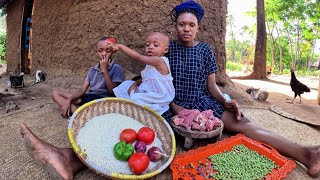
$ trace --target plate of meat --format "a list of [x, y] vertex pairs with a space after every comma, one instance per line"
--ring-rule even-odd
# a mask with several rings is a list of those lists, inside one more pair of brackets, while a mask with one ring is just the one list
[[198, 110], [184, 110], [178, 113], [180, 114], [175, 116], [172, 119], [171, 125], [173, 130], [177, 133], [185, 138], [184, 144], [184, 148], [188, 150], [189, 149], [191, 149], [194, 143], [194, 139], [207, 139], [216, 137], [220, 140], [224, 125], [222, 121], [218, 118], [214, 117], [213, 112], [212, 110], [203, 111], [201, 112]]

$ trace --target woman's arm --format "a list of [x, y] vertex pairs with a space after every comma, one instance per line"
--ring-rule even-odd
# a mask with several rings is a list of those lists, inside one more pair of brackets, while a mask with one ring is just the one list
[[223, 103], [224, 105], [227, 100], [222, 93], [216, 83], [215, 77], [215, 73], [213, 73], [208, 76], [208, 90], [213, 98], [222, 103]]
[[231, 101], [227, 99], [226, 98], [221, 92], [219, 88], [216, 83], [215, 77], [215, 73], [213, 73], [208, 76], [208, 90], [212, 97], [223, 104], [224, 105], [226, 109], [233, 111], [237, 114], [236, 115], [237, 120], [241, 120], [241, 113], [238, 107], [238, 105], [236, 101], [235, 100], [231, 100]]

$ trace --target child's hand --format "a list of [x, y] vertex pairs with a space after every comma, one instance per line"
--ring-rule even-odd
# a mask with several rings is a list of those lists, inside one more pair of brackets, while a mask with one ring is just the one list
[[102, 72], [107, 72], [109, 67], [113, 64], [114, 61], [111, 59], [109, 59], [109, 56], [102, 56], [102, 59], [100, 61], [100, 65]]
[[120, 44], [113, 44], [112, 49], [114, 50], [112, 51], [116, 51], [120, 50]]
[[129, 96], [132, 90], [135, 92], [137, 92], [137, 87], [139, 86], [135, 83], [134, 83], [129, 87], [128, 92]]
[[120, 45], [119, 44], [115, 44], [108, 42], [107, 44], [107, 48], [113, 49], [111, 50], [114, 52], [115, 52], [119, 50], [120, 48], [119, 47]]
[[71, 111], [71, 108], [70, 103], [65, 103], [61, 108], [61, 116], [65, 118], [68, 118], [71, 113], [72, 115]]

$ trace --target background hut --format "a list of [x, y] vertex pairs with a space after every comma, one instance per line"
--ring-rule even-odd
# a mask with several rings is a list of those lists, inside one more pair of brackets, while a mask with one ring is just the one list
[[[144, 44], [143, 41], [144, 37], [148, 32], [155, 31], [161, 31], [169, 34], [171, 38], [175, 38], [175, 28], [173, 23], [170, 18], [170, 12], [174, 6], [182, 2], [181, 0], [164, 0], [160, 1], [156, 0], [138, 0], [134, 1], [120, 0], [115, 1], [110, 0], [8, 0], [0, 0], [0, 6], [6, 8], [7, 16], [7, 72], [18, 72], [33, 73], [39, 69], [44, 71], [50, 76], [63, 76], [73, 74], [84, 75], [88, 68], [98, 61], [94, 51], [96, 40], [101, 36], [114, 36], [118, 41], [142, 52]], [[198, 39], [207, 42], [214, 48], [220, 71], [225, 72], [225, 34], [227, 6], [227, 0], [208, 1], [204, 0], [197, 1], [204, 6], [206, 13], [202, 22]], [[138, 74], [143, 66], [133, 61], [128, 61], [128, 57], [121, 53], [116, 53], [116, 59], [125, 69]]]

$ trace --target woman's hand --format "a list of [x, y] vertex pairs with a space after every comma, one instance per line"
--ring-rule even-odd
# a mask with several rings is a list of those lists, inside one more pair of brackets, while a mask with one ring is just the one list
[[224, 107], [228, 110], [232, 111], [236, 113], [236, 118], [237, 120], [241, 120], [242, 116], [242, 115], [239, 109], [237, 102], [234, 100], [228, 100], [230, 101], [225, 101], [224, 103]]

